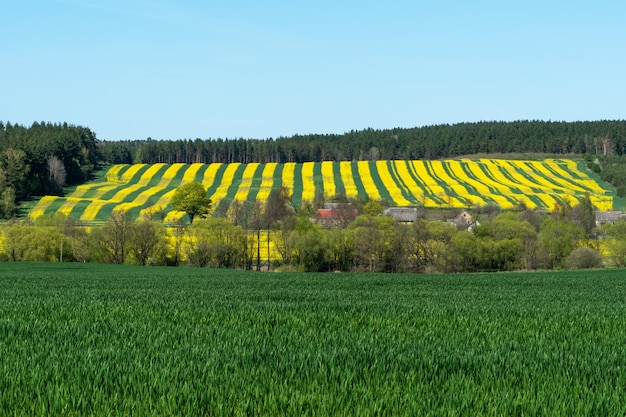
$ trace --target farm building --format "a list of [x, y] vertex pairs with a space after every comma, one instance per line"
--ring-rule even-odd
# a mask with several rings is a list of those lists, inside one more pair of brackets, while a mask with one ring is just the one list
[[452, 219], [448, 220], [448, 222], [454, 225], [461, 230], [466, 230], [474, 224], [474, 220], [472, 216], [464, 209], [458, 216]]
[[626, 214], [620, 211], [601, 211], [599, 210], [595, 212], [595, 222], [597, 227], [603, 224], [609, 223], [611, 224], [616, 222], [621, 219], [626, 218]]
[[383, 214], [387, 216], [391, 217], [396, 221], [402, 223], [410, 223], [414, 222], [418, 220], [418, 209], [415, 207], [389, 207], [384, 210]]
[[353, 220], [358, 216], [358, 211], [349, 203], [324, 203], [324, 209], [317, 209], [315, 222], [325, 228], [344, 228]]

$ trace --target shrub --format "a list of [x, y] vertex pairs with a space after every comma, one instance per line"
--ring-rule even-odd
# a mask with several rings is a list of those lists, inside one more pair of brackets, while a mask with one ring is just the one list
[[566, 263], [567, 268], [574, 269], [582, 269], [597, 268], [602, 266], [602, 260], [601, 256], [597, 251], [592, 248], [586, 247], [580, 247], [573, 250], [567, 258]]

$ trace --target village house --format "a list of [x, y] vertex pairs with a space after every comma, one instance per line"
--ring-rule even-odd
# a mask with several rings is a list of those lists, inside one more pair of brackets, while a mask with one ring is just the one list
[[416, 222], [418, 219], [418, 209], [415, 207], [389, 207], [384, 210], [383, 214], [387, 216], [391, 217], [397, 222], [406, 224]]
[[472, 216], [465, 210], [464, 210], [456, 217], [447, 221], [456, 226], [460, 230], [468, 230], [472, 226], [473, 226], [475, 222]]
[[325, 228], [343, 228], [345, 227], [358, 216], [358, 211], [349, 203], [325, 203], [323, 209], [317, 209], [315, 222]]
[[608, 223], [612, 224], [616, 222], [621, 219], [626, 218], [626, 214], [620, 211], [603, 211], [597, 210], [599, 211], [595, 211], [595, 223], [597, 227], [602, 226], [600, 225]]

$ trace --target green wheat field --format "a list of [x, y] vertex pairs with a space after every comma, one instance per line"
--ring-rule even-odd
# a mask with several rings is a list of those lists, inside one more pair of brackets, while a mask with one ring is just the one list
[[262, 273], [226, 270], [69, 264], [0, 263], [0, 415], [21, 416], [153, 415], [166, 416], [447, 416], [468, 415], [622, 416], [626, 414], [626, 276], [624, 269], [493, 274], [422, 275]]

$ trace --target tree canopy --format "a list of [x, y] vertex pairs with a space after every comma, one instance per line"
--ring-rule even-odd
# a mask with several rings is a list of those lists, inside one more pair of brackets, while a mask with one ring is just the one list
[[9, 218], [14, 215], [16, 203], [32, 195], [57, 194], [64, 185], [72, 185], [81, 183], [91, 178], [98, 167], [99, 155], [97, 139], [95, 134], [88, 128], [66, 124], [34, 123], [29, 127], [8, 123], [0, 122], [0, 199], [0, 216]]
[[171, 203], [174, 209], [178, 211], [182, 211], [186, 212], [190, 219], [190, 223], [193, 223], [193, 221], [196, 216], [200, 217], [205, 216], [210, 212], [212, 203], [201, 183], [193, 182], [182, 185], [176, 189], [172, 198]]
[[102, 141], [99, 148], [106, 163], [199, 163], [302, 162], [330, 160], [435, 159], [474, 154], [515, 153], [566, 154], [619, 155], [626, 154], [626, 121], [584, 121], [570, 122], [521, 120], [512, 122], [489, 121], [470, 123], [447, 124], [410, 128], [376, 129], [353, 130], [342, 134], [312, 134], [262, 139], [207, 139], [155, 140], [151, 138], [140, 140]]

